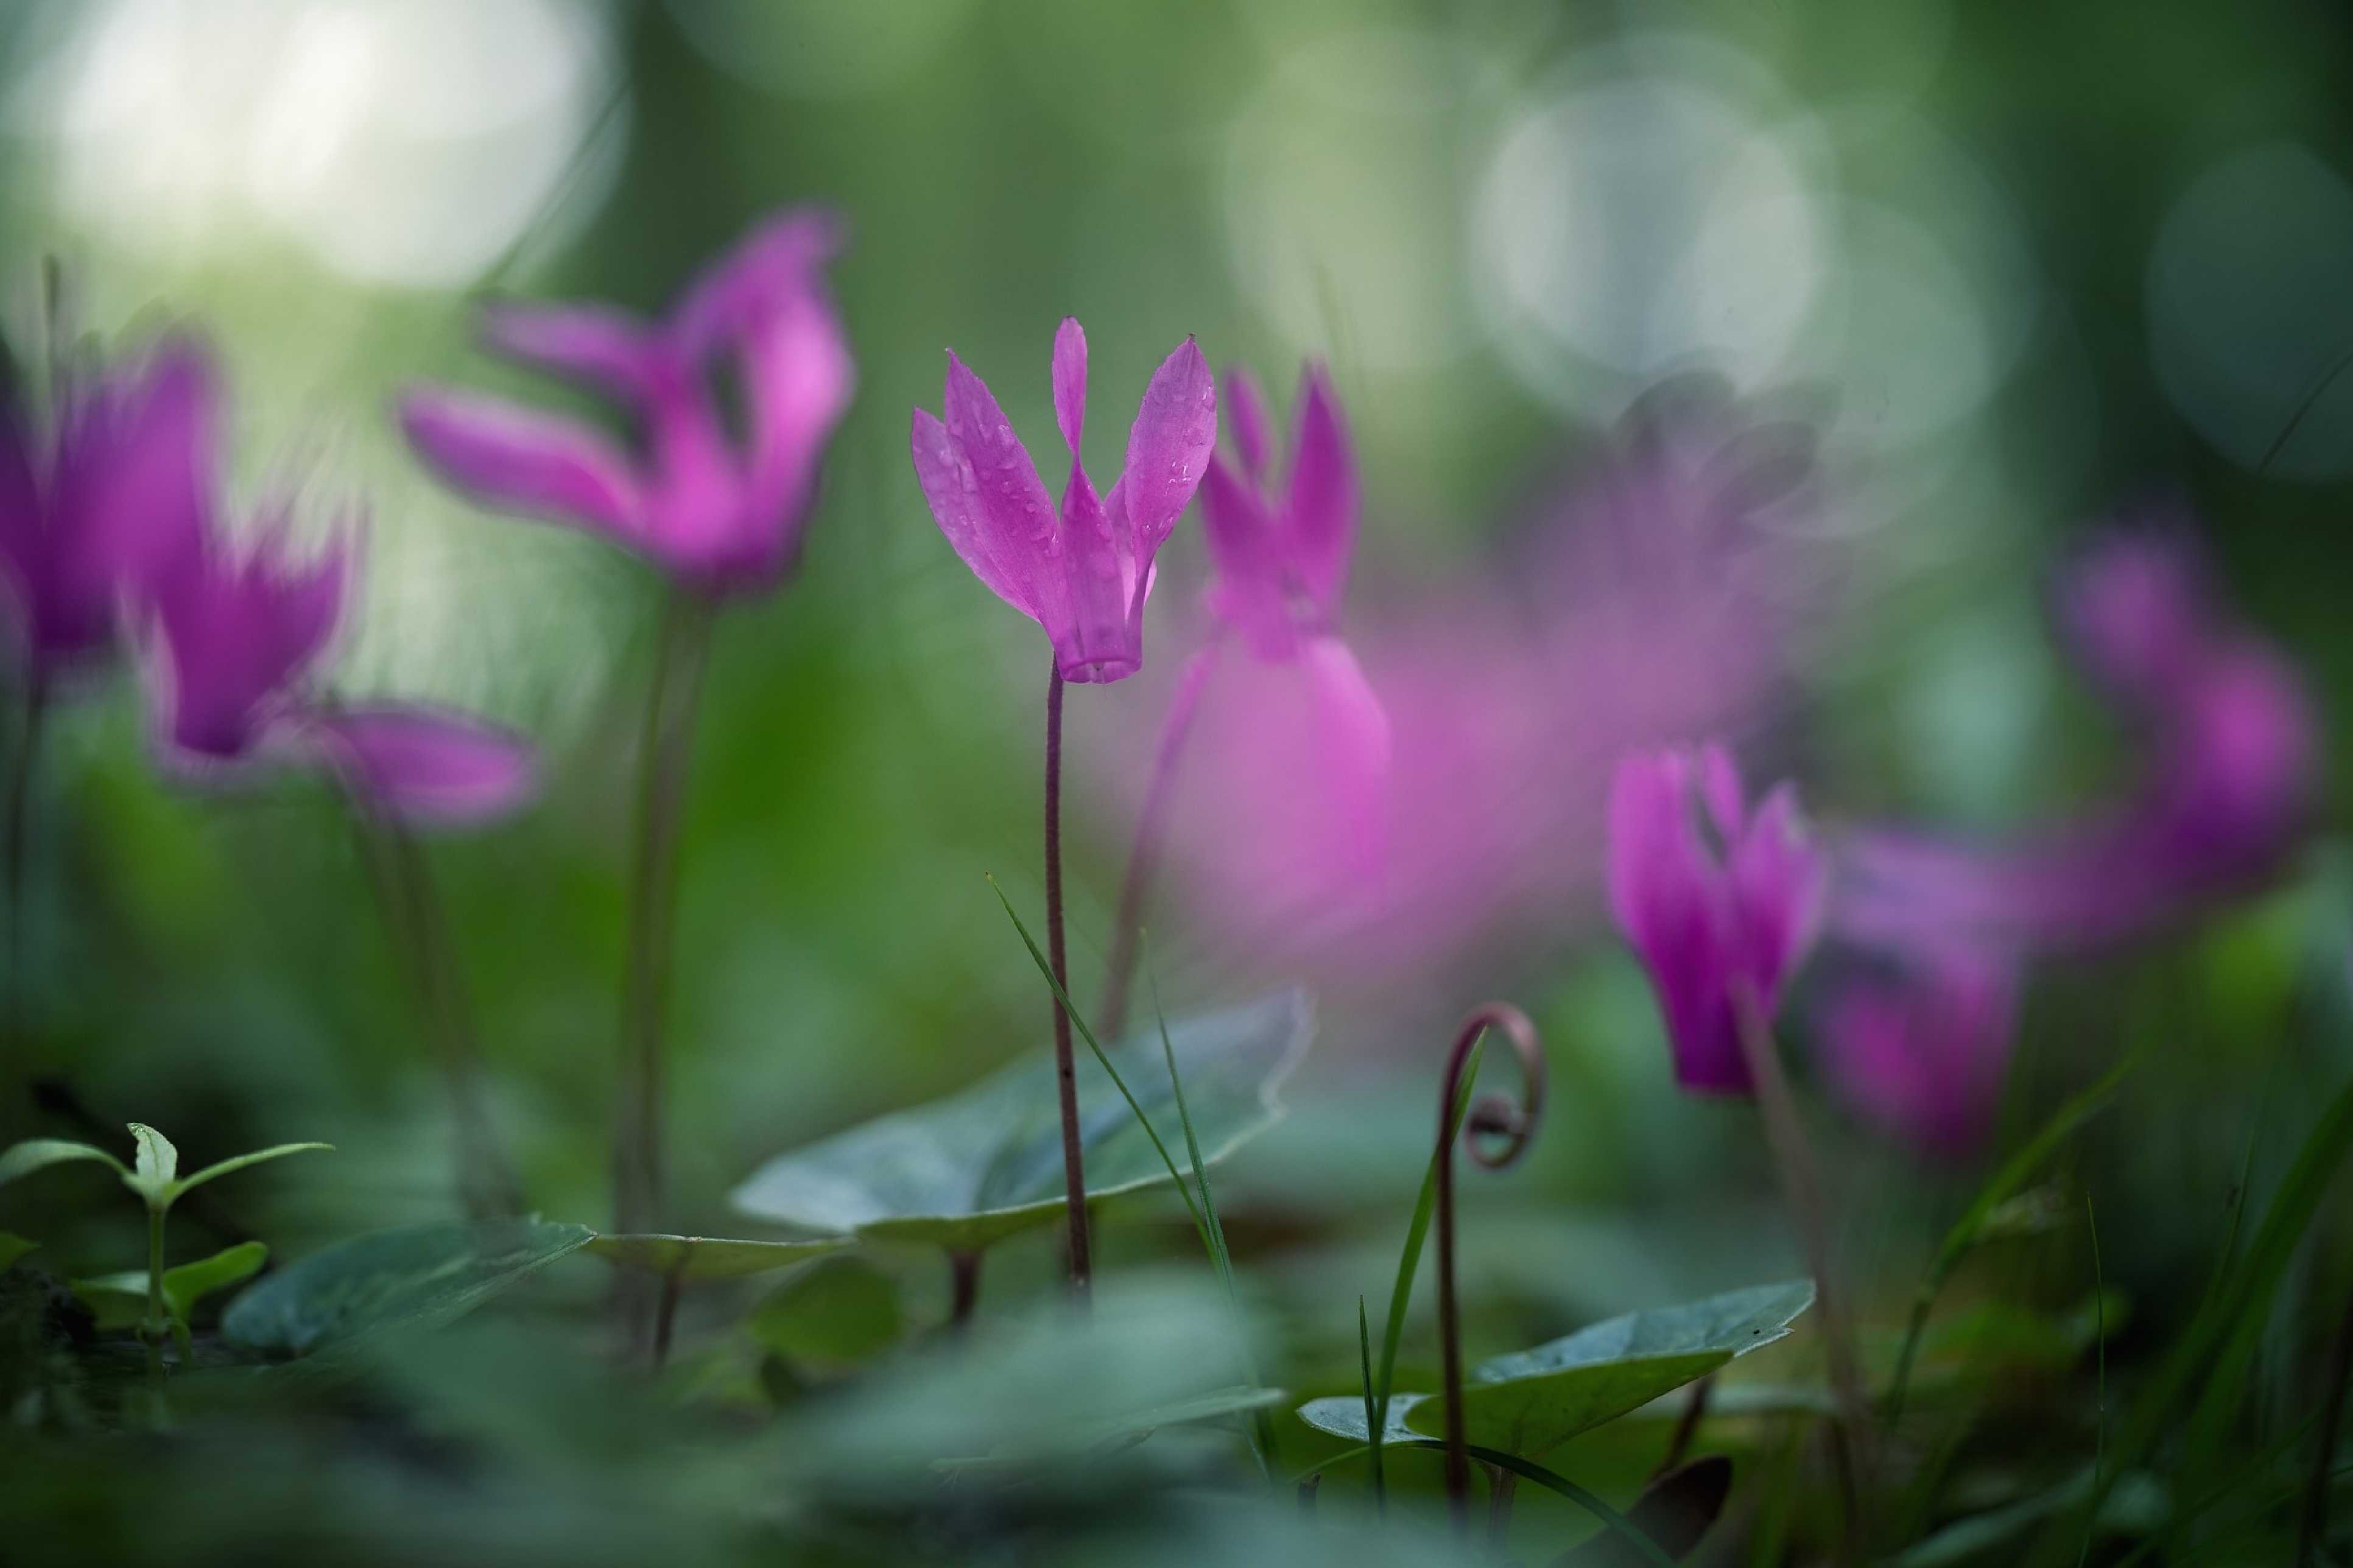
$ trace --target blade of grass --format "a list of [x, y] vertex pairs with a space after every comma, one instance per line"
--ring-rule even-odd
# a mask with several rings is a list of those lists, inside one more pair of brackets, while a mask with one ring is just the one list
[[[2095, 1343], [2097, 1357], [2097, 1384], [2094, 1459], [2092, 1473], [2094, 1490], [2098, 1490], [2104, 1470], [2106, 1424], [2105, 1281], [2097, 1235], [2095, 1212], [2089, 1190], [2084, 1194], [2087, 1225], [2094, 1270]], [[2095, 1515], [2086, 1514], [2076, 1568], [2086, 1563], [2093, 1537]]]
[[[1232, 1312], [1246, 1380], [1252, 1387], [1260, 1384], [1258, 1370], [1242, 1313], [1229, 1248], [1213, 1198], [1207, 1167], [1188, 1110], [1149, 953], [1144, 953], [1144, 963], [1164, 1058], [1185, 1139], [1192, 1177], [1197, 1188], [1216, 1268]], [[1252, 1451], [1263, 1476], [1271, 1482], [1273, 1441], [1271, 1422], [1264, 1407], [1252, 1410]], [[1141, 947], [1145, 939], [1140, 928], [1136, 939]]]
[[[1189, 1119], [1155, 982], [1152, 992], [1166, 1064], [1196, 1180], [1200, 1184], [1200, 1203], [1197, 1205], [1193, 1194], [1155, 1129], [1069, 995], [999, 884], [991, 874], [987, 878], [1036, 964], [1071, 1021], [1124, 1100], [1166, 1168], [1225, 1290], [1240, 1330], [1240, 1307], [1228, 1252], [1213, 1205], [1195, 1131]], [[1262, 1473], [1271, 1478], [1271, 1425], [1262, 1410], [1254, 1413], [1250, 1447]], [[1255, 1360], [1245, 1331], [1239, 1335], [1247, 1379], [1256, 1384]]]
[[1395, 1363], [1399, 1351], [1407, 1310], [1420, 1257], [1434, 1214], [1440, 1161], [1449, 1158], [1467, 1115], [1483, 1050], [1483, 1040], [1473, 1047], [1463, 1066], [1448, 1139], [1434, 1151], [1412, 1215], [1390, 1298], [1375, 1392], [1374, 1419], [1368, 1423], [1368, 1440], [1377, 1488], [1381, 1475], [1380, 1453], [1391, 1396]]
[[1042, 952], [991, 873], [987, 878], [1056, 998], [1095, 1058], [1128, 1105], [1134, 1116], [1163, 1162], [1214, 1265], [1219, 1257], [1219, 1248], [1186, 1181], [1157, 1132], [1070, 997]]
[[[1573, 1501], [1620, 1537], [1648, 1563], [1674, 1568], [1673, 1559], [1637, 1525], [1594, 1493], [1562, 1476], [1517, 1456], [1475, 1445], [1465, 1445], [1465, 1451], [1470, 1457], [1533, 1481]], [[1291, 1479], [1291, 1484], [1302, 1483], [1351, 1459], [1373, 1453], [1374, 1445], [1365, 1444], [1329, 1456]], [[1399, 1446], [1444, 1452], [1444, 1439], [1415, 1436], [1398, 1439]]]
[[[2353, 1083], [2347, 1084], [2326, 1107], [2280, 1185], [2238, 1271], [2223, 1292], [2199, 1313], [2165, 1359], [2112, 1451], [2115, 1457], [2106, 1476], [2092, 1490], [2084, 1508], [2095, 1518], [2116, 1478], [2141, 1465], [2162, 1436], [2173, 1407], [2195, 1382], [2207, 1384], [2200, 1403], [2234, 1397], [2234, 1379], [2211, 1377], [2214, 1368], [2240, 1363], [2242, 1348], [2263, 1331], [2277, 1287], [2353, 1142]], [[2052, 1532], [2046, 1532], [2035, 1565], [2061, 1561]]]
[[2026, 1183], [2038, 1168], [2081, 1126], [2103, 1108], [2138, 1061], [2141, 1052], [2137, 1049], [2119, 1061], [2106, 1075], [2061, 1106], [2041, 1130], [1997, 1169], [1945, 1237], [1915, 1296], [1887, 1400], [1887, 1423], [1892, 1426], [1902, 1415], [1916, 1352], [1936, 1295], [1976, 1240], [1989, 1215]]
[[[1365, 1298], [1359, 1295], [1359, 1312], [1360, 1367], [1368, 1439], [1378, 1432], [1377, 1417], [1367, 1311]], [[1371, 1482], [1377, 1510], [1386, 1511], [1385, 1479], [1381, 1468], [1377, 1444], [1368, 1440], [1367, 1450], [1371, 1456]]]

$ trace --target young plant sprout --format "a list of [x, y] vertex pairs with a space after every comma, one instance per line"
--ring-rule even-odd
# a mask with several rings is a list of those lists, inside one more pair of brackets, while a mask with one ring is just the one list
[[[159, 1390], [165, 1373], [162, 1347], [167, 1333], [178, 1339], [184, 1357], [187, 1352], [187, 1311], [198, 1297], [257, 1269], [262, 1258], [248, 1245], [233, 1247], [213, 1258], [167, 1272], [165, 1266], [165, 1221], [174, 1204], [191, 1190], [229, 1173], [290, 1154], [333, 1148], [321, 1142], [280, 1144], [226, 1159], [185, 1176], [180, 1175], [178, 1151], [166, 1137], [152, 1127], [134, 1122], [127, 1125], [134, 1143], [134, 1162], [129, 1167], [109, 1152], [80, 1142], [42, 1139], [19, 1142], [0, 1154], [0, 1185], [51, 1165], [90, 1161], [109, 1166], [144, 1206], [147, 1219], [147, 1267], [142, 1282], [146, 1306], [138, 1331], [147, 1345], [151, 1377]], [[117, 1276], [103, 1282], [111, 1288], [120, 1282]]]

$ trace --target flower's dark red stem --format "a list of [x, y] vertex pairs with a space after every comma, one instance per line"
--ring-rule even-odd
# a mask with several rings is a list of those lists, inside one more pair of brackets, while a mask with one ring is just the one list
[[1468, 1530], [1470, 1468], [1461, 1407], [1463, 1381], [1456, 1280], [1455, 1224], [1452, 1168], [1453, 1113], [1472, 1050], [1489, 1028], [1501, 1030], [1514, 1049], [1523, 1079], [1523, 1094], [1516, 1102], [1504, 1096], [1486, 1096], [1472, 1104], [1462, 1124], [1462, 1144], [1475, 1163], [1487, 1169], [1500, 1169], [1516, 1159], [1531, 1139], [1544, 1101], [1545, 1067], [1540, 1037], [1526, 1015], [1509, 1004], [1494, 1002], [1482, 1005], [1466, 1018], [1455, 1037], [1442, 1076], [1435, 1159], [1439, 1307], [1442, 1360], [1446, 1449], [1445, 1481], [1450, 1509], [1458, 1534]]
[[983, 1253], [957, 1250], [948, 1254], [951, 1274], [951, 1308], [948, 1327], [959, 1331], [967, 1326], [976, 1308]]
[[672, 1342], [675, 1319], [691, 1251], [682, 1249], [678, 1262], [663, 1274], [653, 1329], [650, 1356], [652, 1369], [658, 1373], [665, 1367]]
[[[1071, 1029], [1068, 1013], [1057, 996], [1053, 1009], [1054, 1041], [1066, 1185], [1067, 1245], [1071, 1286], [1082, 1298], [1091, 1288], [1091, 1258]], [[1068, 995], [1060, 847], [1061, 736], [1064, 682], [1057, 662], [1050, 675], [1047, 700], [1044, 772], [1044, 843], [1045, 889], [1050, 963], [1061, 994]]]
[[1771, 1030], [1771, 1026], [1755, 995], [1743, 992], [1735, 996], [1739, 1038], [1757, 1104], [1788, 1203], [1813, 1277], [1838, 1418], [1831, 1426], [1832, 1455], [1838, 1472], [1847, 1528], [1839, 1560], [1852, 1561], [1866, 1532], [1862, 1514], [1862, 1477], [1870, 1449], [1869, 1411], [1856, 1360], [1852, 1328], [1845, 1314], [1843, 1297], [1833, 1271], [1820, 1181]]
[[[659, 1231], [665, 1199], [662, 1124], [664, 1096], [663, 1033], [669, 997], [681, 823], [694, 720], [712, 619], [712, 607], [687, 589], [672, 589], [662, 614], [641, 742], [639, 785], [628, 908], [628, 955], [622, 994], [620, 1088], [616, 1108], [613, 1163], [616, 1231], [621, 1235]], [[624, 1317], [639, 1343], [645, 1322], [645, 1290], [634, 1284], [623, 1288]]]
[[1100, 1040], [1117, 1040], [1124, 1026], [1131, 983], [1139, 951], [1144, 909], [1160, 857], [1177, 766], [1193, 725], [1204, 690], [1216, 666], [1221, 643], [1213, 640], [1194, 654], [1182, 669], [1164, 723], [1146, 794], [1141, 808], [1118, 904], [1104, 991], [1096, 1022]]
[[5, 867], [0, 873], [5, 879], [5, 916], [7, 921], [5, 1014], [5, 1046], [12, 1053], [20, 1044], [26, 1028], [25, 931], [26, 913], [26, 882], [28, 824], [36, 770], [47, 706], [43, 683], [35, 678], [27, 683], [16, 746], [8, 773], [5, 816]]

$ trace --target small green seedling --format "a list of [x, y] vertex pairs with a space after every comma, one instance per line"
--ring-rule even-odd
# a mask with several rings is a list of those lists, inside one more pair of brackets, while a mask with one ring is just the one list
[[149, 1257], [146, 1273], [129, 1272], [80, 1282], [75, 1288], [96, 1308], [92, 1296], [120, 1296], [127, 1290], [143, 1293], [146, 1305], [137, 1331], [149, 1346], [150, 1370], [159, 1382], [163, 1374], [162, 1342], [167, 1332], [177, 1337], [185, 1354], [187, 1310], [206, 1293], [251, 1276], [267, 1258], [259, 1242], [232, 1247], [212, 1257], [166, 1272], [163, 1265], [164, 1219], [174, 1203], [192, 1188], [237, 1170], [291, 1153], [332, 1148], [320, 1142], [283, 1144], [226, 1159], [185, 1177], [179, 1176], [177, 1150], [161, 1132], [142, 1123], [127, 1123], [135, 1144], [134, 1163], [128, 1168], [113, 1155], [93, 1145], [65, 1140], [32, 1140], [18, 1143], [0, 1154], [0, 1184], [53, 1164], [94, 1161], [111, 1167], [144, 1205], [148, 1215]]

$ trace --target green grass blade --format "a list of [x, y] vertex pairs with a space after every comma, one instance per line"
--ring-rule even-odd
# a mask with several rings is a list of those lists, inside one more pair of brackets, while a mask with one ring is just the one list
[[[1367, 1312], [1365, 1299], [1359, 1295], [1359, 1330], [1361, 1378], [1368, 1438], [1378, 1432], [1378, 1421], [1377, 1415]], [[1371, 1456], [1371, 1487], [1377, 1508], [1386, 1510], [1386, 1488], [1377, 1445], [1368, 1441], [1367, 1449]]]
[[2042, 1164], [2109, 1101], [2140, 1058], [2137, 1049], [2121, 1059], [2101, 1079], [2061, 1105], [2045, 1124], [1994, 1172], [1944, 1237], [1915, 1299], [1887, 1400], [1887, 1421], [1892, 1426], [1903, 1412], [1915, 1358], [1936, 1297], [1996, 1209], [2026, 1184]]
[[[2084, 1194], [2087, 1226], [2094, 1269], [2095, 1344], [2097, 1358], [2097, 1394], [2095, 1411], [2095, 1446], [2092, 1475], [2094, 1490], [2098, 1490], [2105, 1468], [2106, 1418], [2105, 1279], [2097, 1235], [2095, 1211], [2089, 1191]], [[2081, 1568], [2087, 1560], [2096, 1516], [2086, 1514], [2076, 1568]]]
[[[2200, 1310], [2164, 1360], [2114, 1446], [2107, 1474], [2086, 1500], [2085, 1508], [2094, 1518], [2117, 1478], [2141, 1465], [2160, 1439], [2175, 1405], [2196, 1383], [2207, 1385], [2200, 1403], [2233, 1397], [2234, 1378], [2213, 1376], [2216, 1368], [2235, 1365], [2263, 1328], [2280, 1280], [2353, 1142], [2353, 1083], [2347, 1084], [2326, 1107], [2280, 1185], [2238, 1269], [2222, 1293]], [[2043, 1550], [2031, 1561], [2038, 1564], [2059, 1562], [2059, 1551], [2046, 1533]]]
[[993, 875], [987, 878], [1051, 992], [1126, 1103], [1167, 1170], [1214, 1265], [1219, 1250], [1186, 1181], [1157, 1132], [1073, 1003]]

